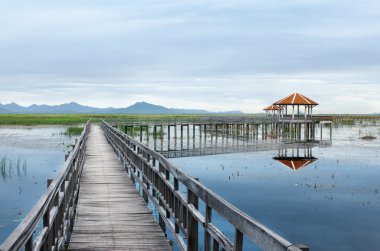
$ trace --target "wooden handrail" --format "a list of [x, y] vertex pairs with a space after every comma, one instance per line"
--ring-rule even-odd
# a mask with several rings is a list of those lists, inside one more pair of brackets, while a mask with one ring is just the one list
[[[255, 220], [222, 198], [195, 179], [185, 174], [182, 170], [171, 163], [162, 155], [114, 128], [106, 122], [102, 121], [102, 127], [110, 144], [118, 154], [126, 169], [130, 174], [132, 181], [138, 182], [142, 190], [143, 197], [146, 202], [150, 199], [159, 211], [159, 223], [163, 230], [168, 228], [181, 250], [198, 250], [198, 227], [202, 226], [204, 230], [204, 244], [205, 250], [209, 250], [212, 241], [214, 250], [221, 246], [224, 250], [243, 250], [243, 235], [254, 241], [260, 247], [266, 250], [282, 251], [287, 250], [297, 251], [309, 249], [302, 245], [298, 246], [291, 243], [268, 228]], [[217, 228], [212, 222], [212, 214], [213, 210], [235, 227], [235, 237], [232, 241]], [[199, 200], [203, 201], [206, 207], [206, 216], [199, 211]], [[179, 183], [187, 188], [187, 195], [179, 191]]]
[[267, 122], [268, 124], [272, 119], [262, 115], [254, 115], [256, 116], [248, 115], [239, 115], [237, 116], [202, 116], [178, 118], [179, 117], [169, 118], [146, 119], [142, 120], [137, 118], [128, 118], [108, 119], [107, 122], [111, 124], [115, 123], [116, 124], [120, 124], [132, 126], [134, 125], [138, 126], [142, 125], [146, 125], [173, 124], [201, 124], [206, 123], [212, 125], [223, 123], [240, 124], [248, 123], [253, 124], [259, 124]]
[[[74, 215], [79, 189], [79, 180], [83, 165], [85, 148], [85, 144], [90, 128], [90, 122], [87, 122], [80, 137], [76, 142], [75, 147], [66, 160], [61, 171], [49, 186], [47, 190], [41, 197], [26, 217], [0, 246], [0, 251], [10, 251], [22, 249], [26, 251], [39, 250], [62, 250], [69, 240], [69, 235], [73, 225], [74, 219]], [[40, 230], [38, 227], [41, 222], [43, 227]]]

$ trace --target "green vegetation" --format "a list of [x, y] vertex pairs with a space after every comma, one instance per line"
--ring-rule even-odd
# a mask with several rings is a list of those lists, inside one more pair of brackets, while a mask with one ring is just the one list
[[[193, 115], [189, 114], [171, 115], [160, 115], [146, 114], [142, 115], [138, 114], [0, 114], [0, 125], [23, 125], [27, 126], [40, 125], [72, 125], [85, 124], [90, 118], [92, 122], [97, 123], [102, 119], [109, 120], [130, 120], [134, 121], [145, 120], [188, 120], [197, 119], [203, 116], [212, 117], [217, 117], [222, 116], [217, 114], [203, 115]], [[362, 120], [367, 121], [380, 121], [380, 116], [372, 115], [361, 115], [363, 116], [355, 115], [326, 115], [327, 118], [333, 119], [334, 123], [351, 124], [357, 123]], [[222, 115], [224, 117], [234, 117], [239, 115]], [[256, 115], [248, 115], [250, 116], [258, 116]], [[248, 116], [246, 115], [240, 115], [241, 116]]]
[[7, 180], [5, 179], [10, 178], [15, 174], [19, 177], [27, 175], [26, 174], [26, 168], [27, 164], [25, 159], [23, 160], [19, 155], [15, 163], [11, 160], [4, 156], [0, 158], [0, 175], [2, 176], [3, 180]]
[[375, 124], [380, 120], [380, 116], [378, 115], [323, 115], [326, 117], [330, 117], [333, 121], [335, 124], [342, 125], [355, 125], [355, 123], [361, 123], [359, 124], [365, 123], [372, 122], [370, 123]]
[[90, 117], [87, 115], [47, 115], [43, 114], [39, 115], [33, 114], [2, 114], [0, 117], [0, 125], [23, 125], [27, 126], [40, 125], [70, 125], [75, 124], [86, 123]]
[[357, 119], [351, 118], [342, 118], [342, 119], [335, 122], [336, 123], [342, 124], [345, 125], [354, 125], [356, 120]]
[[23, 125], [27, 126], [42, 125], [73, 125], [82, 124], [86, 123], [90, 118], [93, 123], [98, 123], [100, 119], [111, 120], [125, 119], [132, 120], [164, 120], [169, 119], [173, 120], [190, 119], [194, 119], [199, 118], [199, 115], [138, 115], [116, 114], [0, 114], [0, 125]]
[[367, 135], [360, 138], [363, 140], [372, 140], [376, 139], [376, 137], [371, 135]]
[[65, 131], [64, 134], [71, 137], [72, 136], [77, 136], [81, 135], [82, 131], [83, 131], [83, 127], [69, 127], [66, 129], [66, 133]]

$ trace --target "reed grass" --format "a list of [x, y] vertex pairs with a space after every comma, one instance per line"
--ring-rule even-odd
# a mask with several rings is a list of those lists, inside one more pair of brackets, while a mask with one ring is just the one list
[[376, 137], [372, 135], [364, 135], [366, 136], [362, 136], [361, 139], [364, 140], [374, 140], [378, 137]]
[[63, 134], [70, 137], [74, 136], [78, 136], [81, 135], [82, 131], [83, 131], [83, 127], [68, 127], [64, 133]]
[[199, 118], [199, 115], [156, 115], [120, 114], [0, 114], [0, 125], [22, 125], [26, 126], [43, 125], [74, 125], [83, 124], [90, 120], [95, 123], [99, 123], [101, 119], [110, 120], [120, 119], [133, 120], [154, 120], [173, 119], [171, 120], [180, 119], [190, 119]]
[[16, 161], [14, 163], [10, 158], [9, 160], [6, 156], [2, 156], [0, 159], [0, 173], [4, 181], [8, 178], [12, 178], [14, 174], [18, 177], [26, 176], [27, 174], [27, 166], [26, 159], [24, 159], [20, 156], [18, 156]]

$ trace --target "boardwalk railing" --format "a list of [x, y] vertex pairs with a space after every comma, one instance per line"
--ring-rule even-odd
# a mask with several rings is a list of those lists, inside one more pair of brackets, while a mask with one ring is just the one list
[[[168, 229], [181, 250], [197, 251], [199, 243], [199, 226], [204, 228], [204, 250], [220, 250], [235, 250], [239, 251], [243, 249], [243, 237], [245, 236], [256, 243], [260, 247], [265, 250], [278, 251], [290, 250], [294, 251], [309, 250], [303, 245], [297, 245], [291, 243], [247, 215], [223, 199], [196, 180], [183, 172], [168, 161], [165, 157], [116, 129], [109, 124], [103, 121], [102, 126], [108, 140], [119, 156], [134, 182], [138, 182], [142, 190], [143, 197], [146, 202], [150, 199], [158, 210], [160, 227], [164, 230]], [[213, 224], [212, 217], [214, 211], [235, 227], [235, 234], [232, 241], [224, 233]], [[199, 206], [201, 199], [205, 205], [205, 215], [201, 213]], [[188, 190], [184, 193], [180, 191], [180, 187], [184, 187]]]
[[73, 226], [75, 209], [77, 201], [79, 188], [79, 181], [84, 159], [85, 147], [85, 142], [91, 125], [87, 123], [73, 150], [66, 160], [62, 169], [58, 175], [51, 183], [46, 191], [25, 218], [11, 234], [7, 239], [0, 247], [0, 251], [26, 250], [24, 251], [41, 250], [63, 250], [68, 242], [70, 233]]
[[143, 125], [153, 125], [178, 124], [176, 125], [185, 124], [206, 124], [210, 125], [223, 124], [253, 124], [270, 123], [272, 119], [263, 115], [242, 115], [220, 116], [216, 115], [212, 116], [198, 115], [192, 115], [194, 116], [174, 117], [164, 117], [160, 118], [159, 116], [155, 119], [128, 118], [108, 119], [107, 118], [107, 122], [111, 124], [129, 125], [133, 126], [134, 125], [138, 126]]

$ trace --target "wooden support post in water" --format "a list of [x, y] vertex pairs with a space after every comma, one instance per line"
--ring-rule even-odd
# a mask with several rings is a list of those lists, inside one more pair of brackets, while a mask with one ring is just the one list
[[212, 217], [212, 208], [207, 205], [206, 206], [206, 213], [205, 222], [204, 239], [204, 250], [206, 251], [210, 250], [211, 244], [211, 237], [207, 230], [209, 222], [210, 223], [211, 223]]
[[154, 126], [153, 131], [153, 136], [154, 146], [154, 150], [158, 149], [157, 148], [157, 128], [158, 127]]
[[[188, 241], [188, 251], [198, 251], [198, 222], [196, 218], [195, 218], [189, 211], [187, 215], [188, 229], [188, 237], [187, 235]], [[198, 209], [198, 198], [189, 188], [187, 191], [187, 201], [188, 203], [193, 205], [195, 207], [194, 208]]]
[[183, 126], [181, 123], [180, 130], [181, 143], [181, 147], [182, 149], [183, 141]]
[[[51, 207], [49, 204], [48, 208], [45, 213], [43, 217], [43, 227], [49, 229], [50, 227], [50, 215]], [[43, 250], [51, 250], [52, 246], [53, 237], [51, 231], [49, 231], [46, 238], [48, 240], [44, 243]], [[47, 182], [47, 187], [49, 187], [53, 180], [54, 179], [48, 179]]]
[[[142, 194], [143, 200], [146, 201], [144, 202], [148, 204], [148, 194], [144, 191], [146, 190], [142, 189]], [[142, 180], [144, 185], [145, 184], [146, 185], [148, 190], [149, 190], [149, 184], [145, 178], [144, 175]]]
[[55, 179], [47, 179], [47, 189], [53, 181]]
[[237, 251], [242, 251], [243, 249], [243, 235], [241, 231], [237, 229], [235, 229], [235, 241], [234, 250]]
[[167, 136], [168, 144], [168, 150], [170, 150], [170, 125], [168, 125], [167, 129], [168, 127], [167, 131], [168, 137]]
[[193, 131], [192, 135], [193, 143], [193, 148], [195, 148], [195, 143], [196, 131], [195, 124], [193, 124], [192, 127]]
[[190, 136], [190, 131], [189, 124], [187, 124], [187, 136], [188, 142], [189, 144]]
[[149, 125], [147, 125], [146, 128], [146, 137], [147, 145], [149, 145]]
[[199, 124], [199, 144], [201, 148], [202, 131], [202, 126], [203, 125]]
[[[166, 232], [166, 226], [164, 220], [162, 218], [161, 214], [158, 214], [159, 218], [159, 225], [164, 233], [166, 238], [167, 235]], [[163, 208], [165, 208], [164, 205], [164, 204], [160, 198], [159, 201], [159, 206]]]
[[[180, 218], [180, 211], [179, 207], [180, 205], [179, 201], [177, 197], [174, 197], [174, 209], [173, 209], [175, 217], [178, 219]], [[178, 191], [179, 189], [179, 183], [177, 178], [174, 178], [174, 191]], [[175, 233], [178, 234], [180, 233], [180, 226], [175, 221]]]
[[332, 140], [332, 121], [330, 124], [330, 143]]
[[207, 130], [206, 125], [205, 123], [203, 127], [204, 129], [204, 147], [206, 147], [207, 143]]
[[32, 251], [33, 249], [33, 233], [28, 240], [25, 245], [25, 251]]
[[196, 135], [197, 131], [197, 127], [196, 129], [197, 125], [195, 124], [194, 123], [192, 129], [193, 127], [193, 133], [192, 137], [193, 143], [193, 149], [196, 148], [196, 139], [197, 133]]
[[216, 124], [215, 127], [215, 142], [217, 145], [218, 139], [218, 124]]
[[177, 147], [177, 124], [175, 124], [174, 127], [174, 148], [176, 151]]

